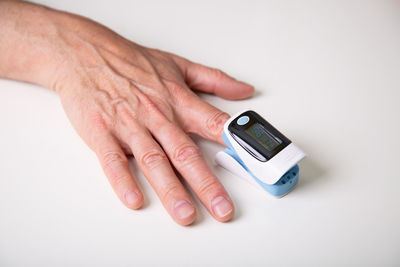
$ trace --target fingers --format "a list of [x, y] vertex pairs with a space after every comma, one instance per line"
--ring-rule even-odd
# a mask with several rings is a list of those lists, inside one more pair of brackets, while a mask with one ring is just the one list
[[161, 116], [153, 115], [154, 121], [148, 125], [149, 129], [162, 146], [172, 163], [188, 183], [206, 208], [218, 221], [226, 221], [231, 219], [234, 213], [234, 209], [232, 201], [222, 185], [212, 172], [205, 161], [199, 149], [189, 137], [182, 130], [172, 123], [168, 121]]
[[235, 80], [235, 79], [229, 76], [220, 70], [212, 68], [207, 67], [199, 64], [194, 63], [182, 58], [179, 58], [176, 60], [185, 75], [185, 81], [190, 88], [207, 93], [211, 93], [226, 99], [234, 100], [248, 98], [253, 94], [254, 90], [253, 86], [243, 82]]
[[182, 110], [178, 110], [177, 115], [179, 117], [179, 121], [182, 122], [184, 130], [189, 133], [194, 133], [199, 135], [206, 139], [224, 144], [222, 137], [224, 125], [230, 117], [227, 113], [224, 112], [204, 101], [200, 98], [195, 95], [193, 97], [189, 97], [187, 101], [190, 108], [186, 108]]
[[143, 129], [130, 136], [129, 140], [129, 144], [141, 170], [148, 180], [159, 197], [164, 206], [172, 218], [178, 223], [182, 225], [186, 225], [190, 224], [195, 220], [196, 214], [195, 208], [188, 194], [182, 184], [177, 177], [171, 166], [167, 157], [164, 153], [159, 145], [155, 141], [151, 135], [147, 130]]
[[125, 205], [127, 207], [133, 209], [137, 209], [141, 207], [143, 203], [143, 196], [141, 192], [133, 178], [129, 169], [128, 159], [126, 157], [123, 151], [118, 143], [112, 135], [107, 133], [96, 136], [96, 143], [97, 147], [95, 151], [98, 157], [102, 167], [113, 189], [119, 198]]

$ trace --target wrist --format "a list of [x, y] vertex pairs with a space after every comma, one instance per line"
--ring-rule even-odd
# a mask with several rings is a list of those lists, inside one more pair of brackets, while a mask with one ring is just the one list
[[23, 2], [13, 1], [2, 1], [0, 4], [0, 30], [2, 37], [0, 40], [0, 77], [35, 83], [46, 87], [51, 88], [60, 59], [56, 52], [58, 44], [57, 35], [57, 28], [53, 22], [53, 18], [56, 12], [48, 8], [41, 6]]

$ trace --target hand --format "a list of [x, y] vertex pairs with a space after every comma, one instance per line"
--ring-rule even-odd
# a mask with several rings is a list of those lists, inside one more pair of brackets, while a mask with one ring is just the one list
[[234, 207], [229, 195], [207, 165], [199, 149], [187, 134], [194, 133], [213, 141], [222, 143], [222, 133], [223, 125], [230, 116], [200, 99], [191, 89], [213, 94], [228, 99], [238, 99], [250, 97], [253, 92], [253, 87], [242, 82], [237, 81], [220, 71], [197, 64], [175, 55], [157, 50], [144, 47], [127, 40], [97, 23], [82, 17], [51, 10], [48, 16], [52, 23], [52, 37], [41, 36], [42, 42], [48, 44], [52, 67], [42, 71], [41, 77], [52, 76], [42, 83], [58, 92], [66, 113], [77, 132], [97, 155], [104, 171], [112, 187], [119, 198], [128, 208], [135, 209], [140, 208], [143, 202], [143, 196], [129, 170], [127, 156], [133, 154], [141, 170], [154, 189], [167, 211], [176, 222], [182, 225], [190, 224], [195, 220], [196, 210], [189, 195], [175, 173], [174, 168], [180, 173], [213, 217], [220, 221], [227, 221], [233, 216]]

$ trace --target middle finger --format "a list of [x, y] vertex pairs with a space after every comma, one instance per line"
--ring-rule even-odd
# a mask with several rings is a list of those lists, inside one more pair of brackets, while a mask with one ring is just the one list
[[147, 121], [146, 126], [161, 145], [174, 166], [189, 184], [203, 204], [214, 217], [220, 221], [227, 221], [233, 216], [234, 210], [232, 201], [223, 186], [210, 169], [197, 146], [188, 135], [183, 132], [178, 126], [171, 122], [162, 114], [156, 110], [152, 110], [151, 115], [152, 119]]
[[191, 200], [185, 189], [175, 174], [166, 156], [161, 148], [146, 129], [142, 129], [129, 136], [129, 144], [133, 154], [137, 160], [139, 166], [143, 173], [154, 189], [165, 207], [175, 221], [183, 225], [188, 225], [194, 221], [196, 212]]

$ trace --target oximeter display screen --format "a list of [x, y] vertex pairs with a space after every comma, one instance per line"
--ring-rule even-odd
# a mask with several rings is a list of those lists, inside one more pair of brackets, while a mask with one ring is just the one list
[[254, 111], [249, 110], [242, 113], [228, 125], [228, 130], [235, 141], [249, 153], [258, 160], [262, 161], [266, 161], [272, 158], [292, 142], [263, 118]]
[[261, 124], [257, 123], [255, 123], [247, 129], [246, 132], [252, 136], [259, 143], [268, 150], [272, 151], [276, 148], [281, 144], [281, 141], [276, 138], [264, 128]]

